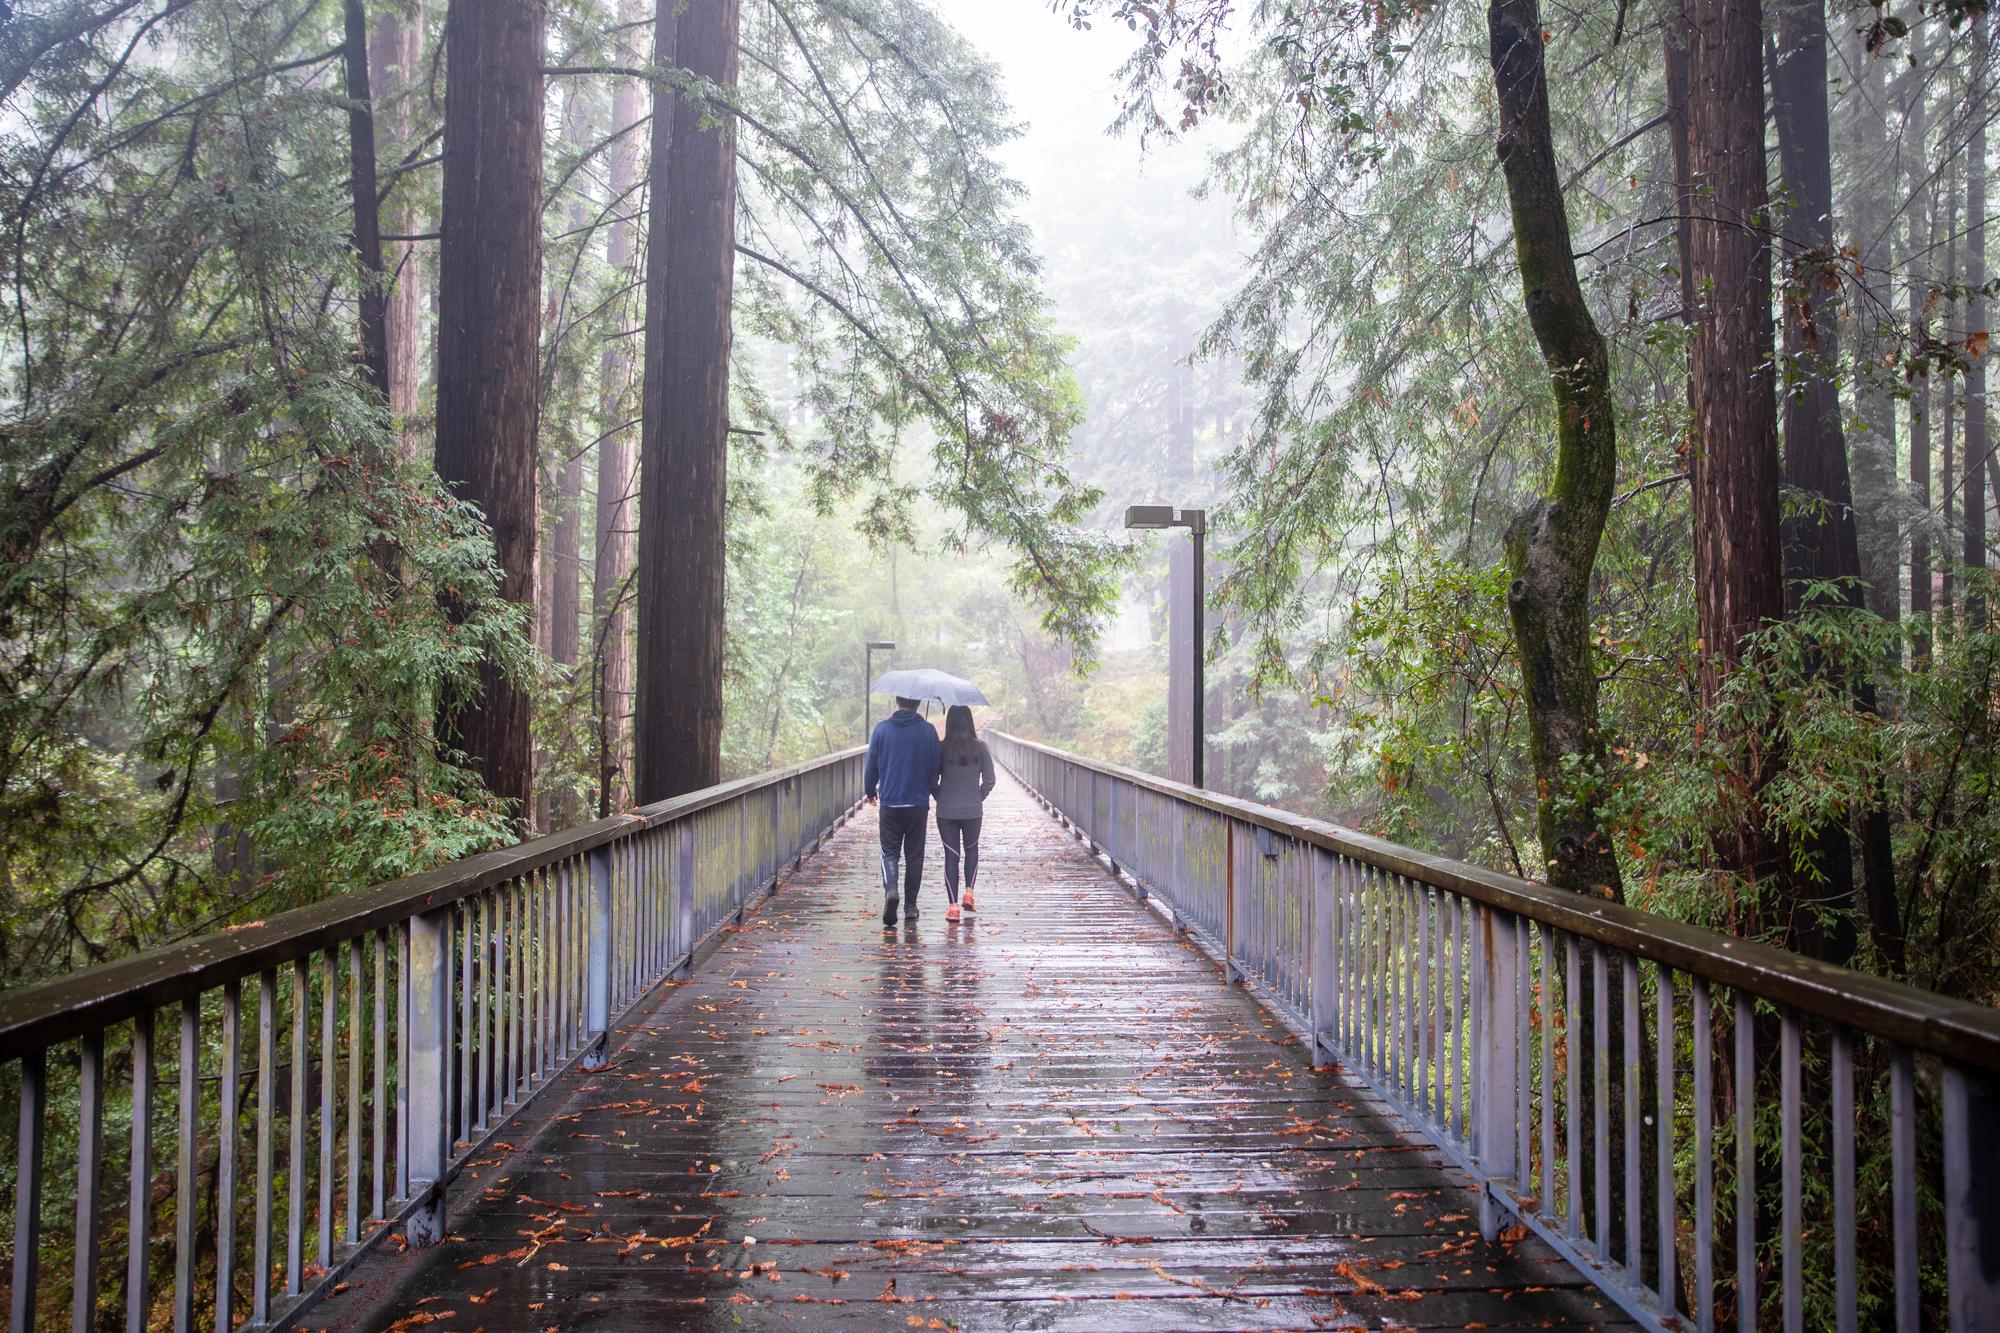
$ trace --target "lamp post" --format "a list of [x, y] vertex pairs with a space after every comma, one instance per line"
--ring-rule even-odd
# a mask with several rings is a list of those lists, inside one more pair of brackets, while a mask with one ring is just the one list
[[1155, 530], [1179, 527], [1189, 529], [1193, 545], [1192, 603], [1193, 649], [1192, 676], [1192, 784], [1198, 788], [1204, 786], [1204, 711], [1205, 699], [1204, 666], [1205, 653], [1204, 612], [1205, 607], [1204, 572], [1205, 509], [1180, 509], [1167, 505], [1133, 505], [1125, 510], [1125, 527], [1130, 530]]
[[870, 683], [872, 676], [872, 656], [875, 651], [892, 651], [897, 647], [893, 641], [869, 641], [864, 643], [864, 672], [862, 683], [864, 722], [864, 745], [871, 739], [872, 727], [872, 706], [870, 700]]

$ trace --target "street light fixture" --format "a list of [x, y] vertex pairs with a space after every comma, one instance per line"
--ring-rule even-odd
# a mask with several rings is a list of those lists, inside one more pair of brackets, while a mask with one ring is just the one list
[[1125, 510], [1125, 527], [1130, 530], [1159, 530], [1180, 527], [1190, 531], [1193, 544], [1192, 611], [1193, 639], [1192, 744], [1192, 784], [1198, 788], [1204, 786], [1204, 721], [1205, 687], [1204, 575], [1205, 509], [1180, 509], [1167, 505], [1132, 505]]
[[892, 651], [897, 647], [894, 641], [867, 641], [864, 645], [864, 672], [862, 683], [864, 722], [864, 744], [872, 738], [872, 708], [870, 692], [872, 675], [872, 656], [875, 651]]

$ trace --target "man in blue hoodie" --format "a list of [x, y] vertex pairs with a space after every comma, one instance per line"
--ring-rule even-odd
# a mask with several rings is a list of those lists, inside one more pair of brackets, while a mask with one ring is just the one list
[[879, 831], [884, 895], [883, 924], [892, 928], [897, 922], [896, 890], [899, 858], [906, 862], [902, 874], [905, 915], [914, 923], [922, 876], [925, 835], [930, 797], [941, 766], [941, 744], [935, 728], [918, 714], [918, 701], [897, 697], [897, 710], [875, 728], [870, 740], [864, 775], [865, 793], [870, 805], [880, 803]]

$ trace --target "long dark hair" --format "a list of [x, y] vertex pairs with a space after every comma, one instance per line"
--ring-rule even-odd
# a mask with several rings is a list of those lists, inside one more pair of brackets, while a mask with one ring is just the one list
[[947, 709], [945, 733], [942, 744], [942, 763], [947, 764], [968, 765], [977, 763], [979, 747], [973, 717], [969, 706], [953, 705]]

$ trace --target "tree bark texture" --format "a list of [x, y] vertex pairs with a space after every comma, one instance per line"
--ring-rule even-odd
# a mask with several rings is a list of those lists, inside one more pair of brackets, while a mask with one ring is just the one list
[[[1763, 126], [1762, 15], [1758, 0], [1681, 0], [1687, 75], [1679, 204], [1690, 288], [1696, 294], [1690, 360], [1693, 441], [1691, 475], [1700, 693], [1704, 710], [1713, 716], [1725, 682], [1744, 659], [1748, 637], [1784, 615], [1770, 262]], [[1770, 745], [1751, 746], [1755, 771], [1738, 775], [1747, 824], [1715, 847], [1719, 868], [1761, 878], [1778, 871], [1781, 857], [1755, 811], [1757, 793], [1776, 764]]]
[[1554, 487], [1515, 518], [1505, 536], [1511, 580], [1507, 600], [1521, 663], [1538, 797], [1538, 829], [1548, 881], [1555, 886], [1621, 901], [1620, 867], [1602, 818], [1606, 755], [1598, 715], [1598, 685], [1591, 634], [1590, 578], [1616, 486], [1617, 442], [1608, 353], [1581, 289], [1553, 143], [1539, 0], [1492, 0], [1488, 13], [1490, 56], [1499, 102], [1498, 156], [1505, 176], [1526, 310], [1549, 373], [1558, 422]]
[[[724, 595], [727, 441], [736, 188], [733, 120], [698, 94], [677, 95], [660, 88], [654, 98], [652, 191], [648, 214], [647, 312], [642, 410], [635, 778], [638, 801], [653, 802], [719, 781], [726, 630]], [[734, 88], [738, 67], [739, 0], [688, 5], [676, 18], [671, 0], [660, 0], [658, 59], [723, 88]]]
[[[500, 594], [510, 601], [531, 605], [536, 592], [538, 416], [545, 13], [543, 0], [450, 0], [446, 22], [447, 77], [439, 305], [440, 312], [436, 463], [439, 476], [454, 493], [477, 506], [490, 527], [501, 573]], [[489, 662], [480, 668], [481, 693], [440, 718], [443, 741], [465, 753], [488, 787], [525, 819], [529, 811], [533, 770], [529, 694]]]
[[[410, 242], [387, 242], [382, 253], [390, 281], [386, 299], [387, 392], [390, 410], [402, 425], [402, 443], [406, 453], [414, 454], [422, 378], [422, 320], [426, 302], [417, 247]], [[386, 149], [393, 164], [409, 150], [413, 123], [410, 108], [423, 62], [423, 8], [421, 2], [409, 22], [386, 8], [378, 14], [369, 54], [378, 149]], [[386, 211], [387, 228], [394, 234], [411, 235], [418, 231], [418, 218], [410, 191], [393, 182]]]
[[361, 363], [368, 383], [386, 399], [389, 386], [386, 297], [382, 280], [383, 266], [378, 199], [375, 129], [371, 94], [367, 27], [362, 0], [343, 0], [344, 60], [349, 127], [352, 242], [362, 272], [358, 304]]
[[[599, 451], [595, 511], [592, 621], [596, 679], [593, 695], [597, 723], [598, 813], [604, 817], [630, 798], [630, 722], [633, 692], [629, 584], [635, 553], [634, 451], [626, 414], [633, 371], [628, 339], [607, 339], [602, 353]], [[613, 217], [606, 254], [613, 282], [621, 282], [634, 259], [640, 181], [638, 124], [645, 110], [643, 83], [622, 78], [613, 94], [613, 125], [623, 133], [610, 150], [609, 175]], [[635, 67], [639, 60], [636, 35], [643, 13], [641, 0], [620, 0], [622, 63]]]

